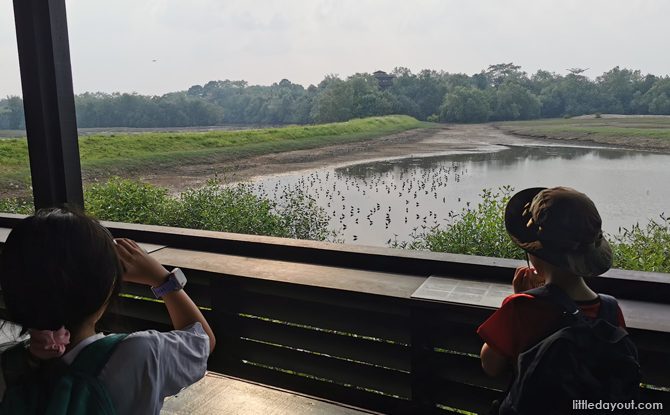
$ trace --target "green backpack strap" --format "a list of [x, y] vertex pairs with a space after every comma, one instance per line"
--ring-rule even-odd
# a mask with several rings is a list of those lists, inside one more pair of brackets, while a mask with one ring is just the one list
[[84, 415], [93, 414], [116, 415], [115, 409], [108, 392], [98, 377], [118, 344], [126, 338], [126, 334], [113, 334], [93, 342], [82, 350], [71, 365], [67, 365], [59, 359], [48, 362], [48, 366], [34, 367], [30, 364], [31, 359], [25, 343], [19, 344], [3, 352], [1, 356], [2, 368], [7, 385], [7, 389], [0, 405], [0, 415], [11, 414]]
[[56, 384], [52, 392], [45, 414], [50, 415], [82, 415], [86, 414], [115, 415], [116, 411], [107, 390], [97, 377], [108, 361], [118, 344], [126, 338], [127, 334], [114, 334], [107, 336], [92, 343], [83, 349]]
[[70, 366], [71, 370], [91, 376], [97, 376], [106, 364], [117, 345], [127, 337], [127, 334], [110, 334], [90, 344], [81, 351]]

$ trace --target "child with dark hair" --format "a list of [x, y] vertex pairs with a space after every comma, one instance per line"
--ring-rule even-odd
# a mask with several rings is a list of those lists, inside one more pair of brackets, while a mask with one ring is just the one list
[[[108, 230], [91, 218], [66, 208], [44, 209], [21, 221], [11, 232], [0, 256], [0, 282], [9, 320], [21, 326], [31, 339], [3, 352], [0, 362], [0, 413], [8, 413], [14, 392], [28, 381], [39, 379], [49, 385], [59, 383], [49, 368], [58, 367], [54, 362], [72, 366], [78, 362], [77, 357], [90, 355], [104, 343], [109, 344], [109, 353], [96, 374], [96, 378], [105, 390], [117, 414], [158, 414], [166, 397], [204, 377], [208, 357], [215, 345], [214, 335], [202, 313], [182, 289], [186, 281], [179, 268], [169, 272], [133, 241], [126, 239], [113, 239]], [[137, 332], [114, 338], [95, 331], [96, 324], [112, 301], [118, 296], [122, 280], [151, 286], [155, 294], [164, 301], [175, 330], [163, 333], [152, 330]], [[47, 401], [35, 403], [41, 412], [49, 412], [54, 403]], [[24, 369], [28, 368], [32, 375], [16, 375], [16, 367], [25, 359]], [[46, 374], [36, 377], [32, 372]]]

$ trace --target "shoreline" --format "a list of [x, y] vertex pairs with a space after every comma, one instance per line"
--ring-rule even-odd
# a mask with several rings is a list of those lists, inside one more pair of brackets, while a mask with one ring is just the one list
[[491, 127], [496, 129], [503, 133], [525, 139], [549, 141], [555, 141], [567, 146], [582, 145], [602, 145], [610, 148], [614, 148], [663, 154], [670, 154], [670, 140], [643, 137], [609, 136], [601, 136], [589, 134], [575, 134], [568, 133], [551, 135], [524, 129], [517, 129], [493, 123]]
[[[200, 187], [209, 180], [217, 178], [223, 183], [245, 182], [265, 176], [286, 174], [304, 170], [412, 157], [427, 157], [466, 152], [488, 152], [500, 150], [500, 146], [544, 145], [576, 147], [596, 147], [670, 154], [670, 141], [667, 147], [658, 148], [644, 145], [649, 139], [639, 142], [640, 138], [606, 141], [581, 138], [552, 137], [522, 133], [494, 124], [482, 124], [445, 124], [431, 128], [418, 128], [363, 141], [331, 145], [313, 149], [297, 150], [246, 157], [235, 160], [211, 161], [174, 166], [162, 170], [154, 168], [118, 174], [122, 178], [130, 178], [168, 188], [171, 194], [176, 194], [188, 188]], [[84, 185], [106, 178], [91, 172], [84, 171]], [[14, 192], [4, 192], [3, 197], [25, 197], [24, 191]]]
[[412, 157], [427, 157], [466, 152], [488, 152], [500, 150], [500, 146], [550, 145], [556, 146], [610, 148], [623, 150], [650, 151], [659, 151], [655, 149], [632, 148], [610, 143], [601, 143], [587, 140], [573, 141], [513, 134], [490, 124], [447, 124], [437, 128], [420, 128], [361, 142], [333, 145], [309, 150], [300, 150], [269, 154], [241, 159], [234, 162], [199, 164], [181, 166], [168, 174], [151, 172], [140, 174], [137, 179], [168, 188], [170, 192], [176, 194], [190, 187], [198, 187], [208, 180], [216, 177], [224, 183], [232, 183], [249, 181], [262, 177], [294, 173], [298, 171]]

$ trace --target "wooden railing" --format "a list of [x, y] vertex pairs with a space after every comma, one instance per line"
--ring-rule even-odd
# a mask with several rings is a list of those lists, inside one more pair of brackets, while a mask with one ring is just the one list
[[[472, 304], [423, 300], [411, 296], [432, 274], [473, 281], [508, 283], [517, 261], [456, 255], [395, 250], [139, 225], [106, 223], [114, 235], [157, 245], [152, 255], [165, 265], [182, 267], [190, 278], [186, 289], [213, 325], [219, 343], [209, 362], [210, 370], [380, 412], [423, 414], [463, 411], [486, 413], [490, 403], [506, 385], [506, 379], [491, 379], [482, 372], [478, 355], [482, 343], [474, 330], [496, 309]], [[589, 283], [598, 291], [619, 297], [633, 338], [638, 345], [643, 372], [643, 400], [662, 403], [670, 407], [670, 275], [613, 270]], [[169, 319], [162, 304], [144, 299], [152, 297], [146, 288], [128, 283], [115, 311], [103, 322], [108, 330], [169, 329]], [[0, 228], [11, 228], [19, 216], [0, 215]]]

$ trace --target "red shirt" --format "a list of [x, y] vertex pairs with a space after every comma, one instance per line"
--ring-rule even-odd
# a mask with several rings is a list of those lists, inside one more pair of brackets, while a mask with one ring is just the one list
[[[508, 358], [516, 359], [518, 355], [557, 330], [560, 326], [560, 320], [562, 312], [558, 306], [542, 300], [538, 300], [528, 294], [512, 294], [504, 300], [501, 307], [478, 328], [477, 332], [484, 341], [498, 353]], [[581, 302], [576, 302], [581, 311], [588, 317], [593, 318], [597, 316], [600, 306], [600, 297], [591, 301]], [[618, 323], [621, 327], [625, 327], [625, 322], [621, 309], [617, 306]]]

